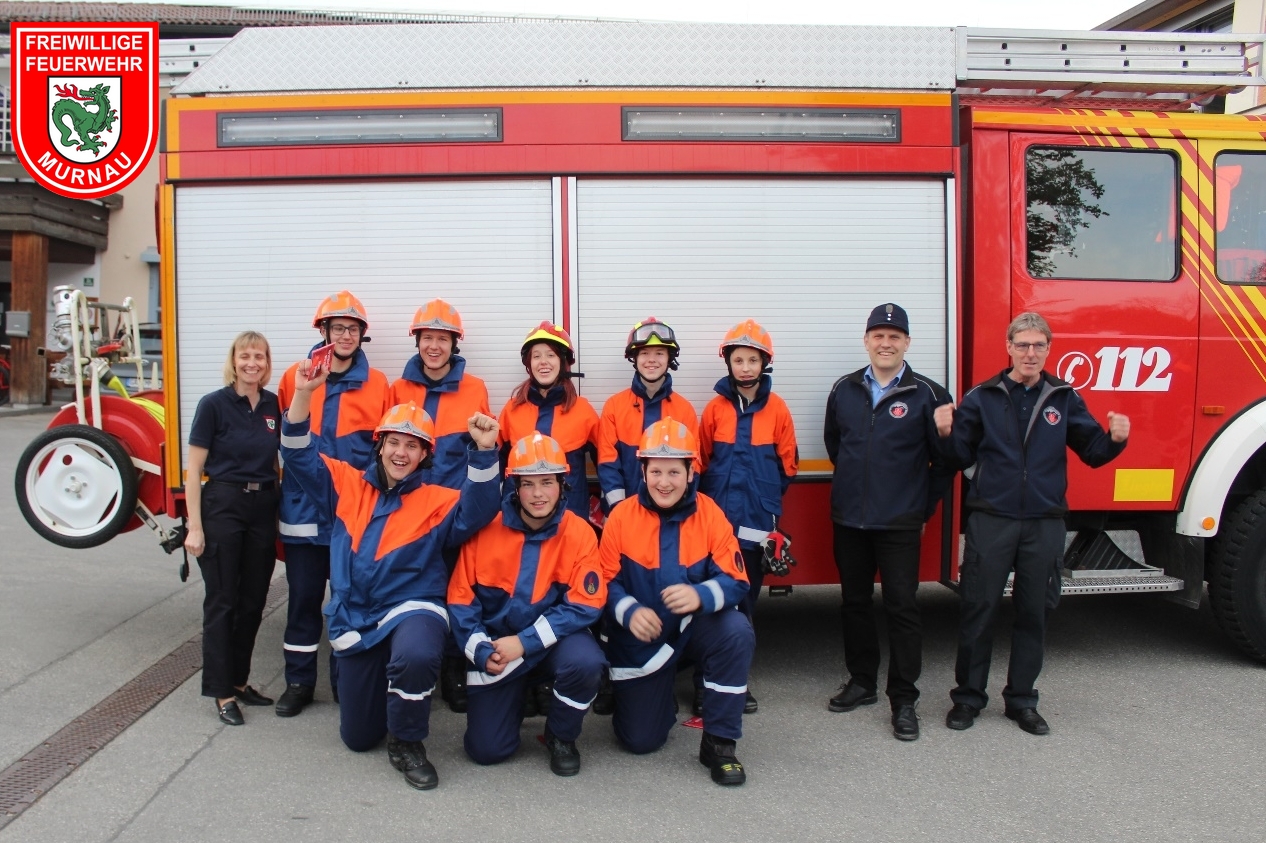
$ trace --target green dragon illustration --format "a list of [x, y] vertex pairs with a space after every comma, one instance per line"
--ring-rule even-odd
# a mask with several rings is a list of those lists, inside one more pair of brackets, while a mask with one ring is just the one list
[[[52, 109], [52, 118], [61, 135], [60, 143], [64, 146], [74, 146], [78, 150], [90, 150], [95, 157], [105, 144], [100, 141], [99, 132], [111, 131], [117, 118], [117, 109], [111, 109], [107, 95], [111, 87], [103, 83], [90, 88], [81, 94], [75, 85], [55, 86], [56, 93], [63, 98], [56, 101]], [[96, 112], [88, 111], [82, 103], [94, 103], [97, 107]], [[78, 135], [79, 141], [73, 139], [74, 134]], [[65, 120], [66, 116], [70, 118], [69, 125]]]

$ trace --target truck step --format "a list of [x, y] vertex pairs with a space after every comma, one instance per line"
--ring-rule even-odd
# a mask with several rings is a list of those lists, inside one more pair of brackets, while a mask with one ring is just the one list
[[[1182, 579], [1169, 576], [1159, 569], [1144, 567], [1127, 571], [1095, 572], [1074, 572], [1064, 571], [1061, 577], [1061, 595], [1157, 592], [1170, 592], [1183, 590], [1185, 584]], [[1013, 589], [1013, 574], [1008, 580], [1003, 592], [1004, 596], [1011, 596]], [[956, 591], [960, 586], [960, 581], [950, 583]]]

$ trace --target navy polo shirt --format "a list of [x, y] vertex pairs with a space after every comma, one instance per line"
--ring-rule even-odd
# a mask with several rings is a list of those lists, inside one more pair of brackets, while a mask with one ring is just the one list
[[279, 448], [281, 412], [276, 393], [262, 389], [257, 405], [252, 409], [248, 397], [239, 395], [231, 385], [204, 396], [200, 401], [194, 415], [189, 438], [189, 445], [206, 448], [208, 452], [204, 471], [211, 480], [238, 483], [277, 481], [276, 461]]
[[1004, 378], [1009, 390], [1011, 401], [1016, 413], [1016, 418], [1020, 440], [1024, 442], [1025, 435], [1034, 409], [1034, 405], [1041, 393], [1042, 380], [1030, 388], [1021, 382], [1015, 381], [1008, 376]]

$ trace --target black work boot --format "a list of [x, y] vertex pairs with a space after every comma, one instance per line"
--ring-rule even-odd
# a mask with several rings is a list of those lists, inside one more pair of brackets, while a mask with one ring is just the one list
[[297, 715], [308, 705], [314, 701], [314, 687], [295, 683], [290, 683], [285, 691], [278, 700], [275, 707], [275, 714], [280, 717], [292, 717]]
[[612, 686], [609, 674], [604, 670], [602, 677], [600, 687], [592, 706], [593, 713], [602, 716], [609, 716], [614, 712], [615, 704]]
[[442, 663], [440, 681], [441, 698], [448, 703], [450, 710], [456, 713], [466, 713], [467, 707], [466, 662], [464, 657], [450, 657], [446, 656]]
[[700, 743], [699, 759], [702, 764], [710, 768], [712, 780], [720, 785], [729, 786], [741, 785], [747, 780], [742, 763], [735, 756], [736, 742], [704, 732]]
[[546, 730], [545, 735], [545, 743], [550, 755], [550, 768], [553, 773], [562, 777], [574, 776], [579, 773], [581, 764], [580, 755], [574, 741], [563, 741]]
[[420, 790], [434, 789], [438, 784], [438, 773], [427, 758], [425, 747], [422, 741], [402, 741], [389, 734], [387, 745], [388, 758], [393, 767], [403, 772], [408, 785]]

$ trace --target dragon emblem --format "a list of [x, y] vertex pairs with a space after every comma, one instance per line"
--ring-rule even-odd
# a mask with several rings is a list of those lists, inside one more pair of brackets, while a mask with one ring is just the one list
[[[75, 84], [57, 85], [55, 91], [58, 97], [52, 108], [52, 121], [60, 133], [61, 146], [72, 147], [79, 151], [89, 151], [96, 157], [107, 144], [100, 139], [100, 132], [111, 132], [118, 117], [117, 109], [111, 107], [108, 95], [111, 87], [103, 83], [95, 85], [81, 93]], [[87, 105], [96, 105], [96, 111], [88, 110]]]

